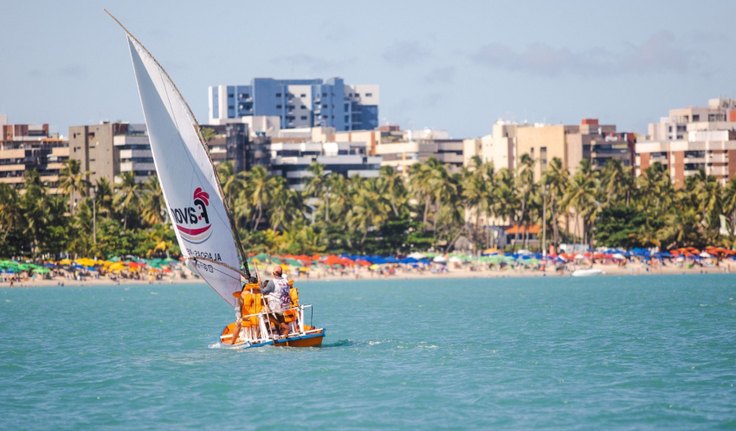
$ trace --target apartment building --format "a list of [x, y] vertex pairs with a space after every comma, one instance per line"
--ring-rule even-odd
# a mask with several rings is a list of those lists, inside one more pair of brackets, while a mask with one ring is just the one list
[[205, 135], [210, 157], [215, 166], [227, 161], [232, 163], [235, 172], [247, 170], [256, 165], [267, 165], [269, 156], [268, 149], [268, 140], [256, 136], [250, 137], [247, 124], [239, 123], [218, 125], [207, 125], [202, 127], [209, 130]]
[[382, 157], [381, 166], [390, 166], [401, 172], [407, 172], [411, 165], [428, 161], [432, 157], [446, 165], [450, 171], [455, 171], [461, 168], [464, 162], [464, 139], [452, 139], [446, 131], [428, 129], [403, 131], [396, 127], [392, 129], [386, 129], [380, 134], [375, 146], [374, 155]]
[[69, 138], [70, 158], [79, 161], [82, 172], [88, 172], [91, 185], [104, 178], [111, 184], [119, 183], [124, 172], [132, 172], [137, 182], [143, 182], [150, 176], [155, 175], [155, 169], [145, 124], [131, 124], [123, 122], [102, 122], [92, 125], [70, 126], [69, 131]]
[[41, 181], [46, 184], [50, 193], [58, 193], [58, 183], [59, 175], [64, 163], [69, 157], [68, 141], [57, 134], [50, 134], [48, 124], [9, 124], [6, 115], [0, 115], [0, 174], [0, 183], [9, 184], [15, 188], [22, 189], [25, 171], [36, 170], [39, 174]]
[[600, 169], [611, 159], [619, 160], [624, 166], [631, 166], [633, 162], [633, 153], [636, 136], [632, 133], [616, 132], [616, 125], [601, 125], [597, 118], [582, 119], [579, 125], [522, 124], [499, 121], [494, 124], [491, 134], [472, 140], [467, 140], [464, 157], [466, 166], [471, 163], [473, 155], [479, 155], [482, 161], [492, 162], [496, 169], [506, 168], [512, 170], [517, 169], [520, 158], [527, 153], [535, 162], [535, 177], [540, 178], [542, 173], [553, 158], [559, 158], [565, 167], [573, 174], [583, 159], [589, 160], [594, 169]]
[[326, 173], [337, 173], [346, 177], [359, 176], [367, 178], [378, 176], [381, 162], [380, 157], [369, 155], [369, 144], [362, 141], [343, 142], [335, 141], [335, 131], [330, 128], [303, 129], [283, 130], [276, 136], [272, 137], [269, 147], [269, 169], [272, 174], [284, 176], [290, 188], [301, 191], [312, 176], [308, 169], [311, 164], [315, 162], [323, 165]]
[[311, 127], [333, 127], [338, 131], [375, 129], [378, 125], [378, 110], [380, 98], [379, 85], [347, 85], [342, 78], [332, 78], [325, 81], [321, 79], [290, 79], [254, 78], [249, 85], [226, 85], [210, 86], [208, 90], [209, 124], [222, 124], [234, 122], [247, 122], [252, 130], [264, 131], [273, 128], [289, 129]]
[[649, 125], [647, 139], [635, 144], [635, 164], [637, 176], [655, 163], [660, 163], [669, 173], [672, 180], [676, 186], [681, 187], [688, 176], [695, 175], [702, 169], [706, 175], [712, 175], [725, 184], [728, 180], [736, 177], [736, 99], [710, 99], [707, 107], [690, 107], [670, 110], [669, 115]]

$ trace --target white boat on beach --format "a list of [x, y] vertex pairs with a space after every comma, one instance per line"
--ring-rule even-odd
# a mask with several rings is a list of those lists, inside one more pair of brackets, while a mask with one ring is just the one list
[[169, 76], [146, 48], [113, 17], [126, 33], [145, 120], [155, 167], [171, 222], [182, 254], [188, 266], [194, 271], [236, 311], [236, 320], [225, 327], [220, 337], [221, 346], [244, 348], [268, 345], [302, 347], [312, 347], [321, 345], [326, 330], [307, 324], [305, 313], [311, 315], [311, 306], [299, 303], [298, 293], [291, 282], [287, 286], [285, 280], [275, 279], [283, 293], [279, 299], [279, 308], [269, 308], [269, 301], [261, 292], [262, 280], [250, 272], [244, 247], [239, 238], [214, 167], [194, 114]]
[[572, 272], [572, 276], [575, 277], [579, 277], [594, 276], [603, 275], [604, 273], [605, 272], [600, 269], [591, 268], [587, 269], [579, 269]]

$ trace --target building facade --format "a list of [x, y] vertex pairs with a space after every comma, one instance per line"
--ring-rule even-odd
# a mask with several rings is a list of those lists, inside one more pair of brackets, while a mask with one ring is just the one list
[[[235, 172], [247, 170], [256, 165], [267, 165], [269, 156], [268, 149], [268, 140], [250, 136], [248, 125], [241, 123], [232, 123], [230, 124], [202, 126], [208, 148], [210, 158], [215, 166], [226, 161], [232, 163]], [[207, 128], [211, 132], [209, 136], [204, 133]]]
[[310, 165], [315, 162], [323, 165], [326, 173], [337, 173], [346, 177], [358, 176], [366, 178], [378, 177], [381, 163], [380, 157], [369, 155], [369, 144], [365, 142], [340, 142], [334, 141], [334, 130], [327, 128], [301, 129], [282, 131], [278, 136], [272, 137], [269, 147], [269, 169], [272, 174], [283, 176], [290, 188], [302, 191], [313, 175], [309, 172]]
[[390, 166], [401, 172], [407, 172], [411, 165], [425, 162], [432, 158], [436, 159], [447, 166], [450, 171], [456, 171], [462, 167], [464, 162], [464, 139], [452, 139], [446, 131], [427, 129], [402, 131], [396, 128], [384, 130], [380, 135], [375, 147], [374, 154], [381, 157], [381, 166]]
[[58, 183], [59, 175], [64, 163], [69, 157], [69, 149], [67, 140], [55, 134], [50, 134], [48, 124], [9, 124], [5, 115], [0, 115], [0, 178], [0, 183], [8, 184], [16, 188], [21, 189], [23, 185], [25, 172], [31, 170], [37, 171], [42, 182], [46, 184], [50, 193], [58, 193]]
[[510, 170], [517, 169], [519, 160], [525, 153], [535, 161], [535, 177], [539, 178], [553, 158], [559, 158], [565, 168], [574, 173], [583, 159], [590, 160], [593, 169], [600, 169], [611, 159], [619, 160], [625, 166], [633, 166], [635, 134], [626, 132], [616, 132], [616, 125], [601, 125], [597, 119], [583, 119], [579, 125], [519, 124], [500, 121], [493, 125], [492, 134], [473, 140], [466, 140], [465, 164], [469, 166], [473, 157], [472, 150], [485, 162], [492, 162], [496, 169], [506, 168]]
[[70, 158], [79, 161], [82, 172], [89, 172], [89, 180], [92, 185], [104, 177], [110, 184], [120, 183], [122, 174], [130, 172], [134, 175], [136, 182], [143, 182], [149, 177], [155, 175], [155, 168], [146, 129], [144, 124], [132, 124], [121, 122], [103, 122], [94, 125], [70, 126], [69, 131], [69, 138]]
[[[267, 78], [254, 78], [249, 85], [226, 85], [210, 86], [208, 90], [209, 124], [224, 124], [229, 122], [248, 121], [258, 118], [267, 123], [266, 127], [273, 127], [276, 122], [281, 129], [313, 127], [332, 127], [339, 131], [352, 130], [368, 130], [378, 127], [378, 110], [380, 98], [378, 85], [345, 85], [343, 78], [332, 78], [325, 81], [321, 79], [304, 79], [282, 80]], [[258, 130], [261, 125], [250, 123], [253, 129]]]
[[661, 118], [659, 122], [650, 124], [648, 128], [649, 134], [645, 140], [635, 144], [635, 165], [637, 176], [655, 163], [659, 163], [665, 168], [674, 184], [678, 187], [683, 186], [687, 177], [696, 174], [701, 170], [725, 184], [729, 179], [736, 178], [736, 99], [710, 99], [707, 107], [691, 107], [671, 110], [667, 117]]

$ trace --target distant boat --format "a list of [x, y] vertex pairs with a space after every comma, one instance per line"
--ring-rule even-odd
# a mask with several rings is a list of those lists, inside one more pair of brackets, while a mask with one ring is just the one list
[[251, 276], [247, 263], [247, 257], [239, 240], [214, 167], [211, 161], [198, 124], [191, 110], [169, 76], [145, 47], [114, 17], [110, 15], [126, 33], [158, 178], [180, 248], [188, 266], [236, 310], [236, 321], [226, 326], [219, 339], [222, 345], [244, 348], [269, 345], [303, 347], [320, 346], [326, 331], [305, 323], [305, 310], [312, 306], [299, 304], [298, 294], [291, 284], [290, 298], [280, 301], [284, 305], [290, 302], [282, 314], [269, 311], [267, 302], [260, 292], [260, 280]]
[[580, 277], [593, 276], [602, 275], [605, 273], [601, 269], [597, 269], [591, 268], [589, 269], [581, 269], [575, 270], [572, 274], [573, 277]]

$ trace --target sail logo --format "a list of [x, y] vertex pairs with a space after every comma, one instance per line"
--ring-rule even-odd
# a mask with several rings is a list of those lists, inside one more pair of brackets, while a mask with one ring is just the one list
[[193, 197], [193, 206], [181, 208], [170, 208], [175, 225], [181, 236], [183, 238], [192, 243], [201, 243], [207, 240], [210, 236], [212, 232], [212, 225], [209, 219], [207, 209], [209, 205], [209, 194], [199, 187], [194, 190]]

